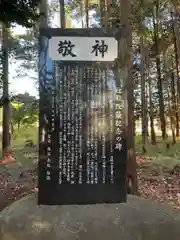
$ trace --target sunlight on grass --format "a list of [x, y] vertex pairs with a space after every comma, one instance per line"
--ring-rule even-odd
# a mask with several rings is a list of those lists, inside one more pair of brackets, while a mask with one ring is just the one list
[[[165, 141], [164, 141], [160, 139], [161, 138], [157, 139], [157, 143], [156, 145], [152, 145], [149, 143], [148, 143], [146, 148], [147, 152], [144, 154], [142, 154], [142, 143], [141, 138], [142, 137], [138, 136], [136, 138], [136, 152], [138, 156], [147, 157], [153, 162], [151, 163], [153, 163], [168, 169], [172, 169], [176, 164], [180, 164], [180, 140], [177, 140], [177, 143], [173, 145], [172, 146], [172, 141], [170, 138]], [[167, 149], [167, 142], [169, 145], [169, 149]]]
[[25, 144], [25, 141], [30, 140], [32, 140], [34, 144], [37, 144], [38, 138], [38, 128], [34, 127], [27, 127], [25, 128], [26, 127], [22, 128], [18, 131], [17, 130], [16, 136], [13, 140], [13, 137], [12, 140], [11, 145], [12, 143], [12, 148], [15, 148], [19, 146], [22, 147], [23, 144]]
[[[15, 160], [16, 161], [9, 164], [7, 164], [6, 168], [11, 168], [9, 169], [27, 167], [32, 165], [33, 161], [36, 161], [38, 157], [38, 128], [36, 127], [32, 127], [26, 128], [25, 127], [20, 129], [16, 134], [15, 138], [11, 140], [11, 144], [12, 154]], [[150, 160], [152, 164], [157, 165], [158, 165], [163, 168], [172, 169], [176, 164], [180, 164], [180, 140], [177, 140], [177, 143], [174, 145], [171, 144], [172, 140], [169, 138], [168, 140], [164, 141], [162, 141], [159, 137], [157, 140], [157, 144], [155, 145], [151, 145], [150, 142], [147, 146], [147, 152], [144, 154], [142, 154], [142, 145], [141, 136], [136, 136], [136, 152], [137, 156], [141, 157], [145, 157]], [[27, 140], [32, 140], [33, 144], [33, 147], [29, 147], [25, 146], [25, 144]], [[170, 146], [168, 150], [166, 144], [169, 142]], [[1, 166], [2, 169], [5, 166]]]
[[[21, 169], [27, 169], [30, 167], [31, 167], [35, 160], [37, 160], [38, 156], [38, 147], [37, 143], [38, 137], [38, 132], [37, 128], [32, 127], [30, 128], [21, 128], [19, 132], [18, 131], [15, 138], [11, 140], [11, 143], [12, 155], [15, 161], [7, 164], [3, 165], [0, 166], [0, 171], [4, 169], [8, 171], [10, 174], [15, 176], [19, 174], [19, 171], [21, 171]], [[25, 146], [25, 144], [27, 140], [32, 140], [34, 145], [33, 147], [29, 147]]]

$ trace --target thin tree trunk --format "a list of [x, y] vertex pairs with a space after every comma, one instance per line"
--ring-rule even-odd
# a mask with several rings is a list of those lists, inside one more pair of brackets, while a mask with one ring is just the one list
[[[174, 10], [173, 8], [172, 18], [173, 17], [173, 13], [174, 13], [173, 24], [173, 28], [175, 39], [174, 37], [175, 42], [174, 42], [176, 45], [175, 54], [177, 54], [176, 59], [176, 60], [179, 64], [180, 58], [180, 35], [178, 23], [178, 19], [177, 16], [179, 16], [179, 5], [177, 0], [172, 0]], [[178, 73], [177, 76], [177, 85], [178, 89], [177, 93], [178, 101], [178, 106], [180, 103], [180, 78]]]
[[60, 8], [60, 24], [62, 29], [64, 29], [66, 27], [65, 14], [65, 9], [64, 0], [59, 0]]
[[126, 130], [128, 147], [128, 179], [129, 187], [131, 187], [131, 193], [133, 194], [137, 194], [138, 196], [138, 184], [137, 179], [136, 162], [134, 134], [134, 84], [132, 74], [132, 31], [131, 26], [129, 21], [130, 11], [129, 0], [120, 0], [121, 10], [121, 22], [125, 27], [126, 34], [124, 44], [125, 57], [124, 61], [125, 65], [124, 68], [126, 77], [125, 81], [127, 92], [128, 98], [127, 96], [128, 106], [128, 125]]
[[171, 128], [172, 130], [173, 144], [177, 143], [176, 142], [175, 131], [175, 127], [176, 123], [175, 125], [176, 119], [175, 121], [176, 116], [175, 118], [176, 114], [176, 102], [175, 89], [175, 85], [174, 72], [172, 72], [171, 81], [171, 102], [172, 100], [171, 105]]
[[[156, 145], [156, 136], [154, 126], [154, 112], [153, 108], [152, 91], [152, 80], [150, 76], [150, 67], [149, 54], [149, 50], [147, 46], [145, 49], [145, 58], [147, 74], [148, 85], [147, 90], [147, 106], [149, 103], [149, 113], [150, 125], [151, 139], [151, 143], [152, 145]], [[147, 118], [147, 127], [148, 125], [148, 116]], [[148, 138], [149, 136], [149, 130], [148, 132]]]
[[100, 19], [101, 27], [104, 27], [105, 13], [105, 0], [100, 0]]
[[140, 39], [141, 57], [141, 91], [141, 110], [142, 128], [142, 149], [143, 153], [146, 153], [147, 149], [148, 135], [147, 116], [147, 110], [146, 93], [146, 89], [145, 84], [146, 84], [145, 67], [145, 58], [144, 45], [144, 41], [142, 35]]
[[[159, 103], [160, 119], [162, 135], [162, 138], [165, 139], [166, 137], [166, 125], [164, 111], [165, 113], [164, 106], [164, 99], [163, 95], [162, 80], [161, 72], [160, 61], [160, 56], [157, 55], [156, 58], [157, 77], [158, 78], [157, 81], [158, 81], [157, 85], [158, 91]], [[158, 46], [158, 43], [157, 44]]]
[[151, 143], [152, 145], [156, 145], [156, 137], [154, 125], [154, 114], [153, 107], [152, 92], [152, 80], [150, 76], [149, 77], [149, 113], [150, 121], [151, 137]]
[[[40, 12], [41, 16], [39, 20], [39, 28], [47, 28], [48, 24], [47, 11], [47, 0], [41, 0], [39, 7]], [[41, 125], [40, 123], [39, 130], [39, 142], [43, 142], [44, 140], [44, 135], [47, 135], [47, 132], [43, 132], [46, 130], [44, 130], [44, 126], [45, 122], [44, 115], [39, 113], [39, 122], [43, 123]], [[40, 98], [39, 103], [39, 108], [42, 109], [44, 108], [44, 99]], [[44, 46], [44, 40], [41, 36], [40, 43], [40, 48], [41, 50]], [[41, 76], [38, 77], [41, 78]]]
[[11, 136], [15, 137], [14, 136], [14, 132], [15, 134], [13, 122], [11, 120], [10, 122], [11, 132]]
[[10, 145], [10, 116], [9, 97], [9, 81], [8, 74], [9, 76], [8, 67], [8, 30], [6, 26], [3, 26], [2, 33], [2, 54], [3, 64], [2, 62], [3, 68], [3, 123], [2, 150], [3, 155], [7, 152]]
[[168, 109], [169, 115], [168, 113], [170, 120], [170, 124], [172, 135], [172, 140], [173, 138], [172, 143], [175, 144], [176, 142], [175, 129], [175, 125], [174, 118], [172, 114], [171, 103], [170, 95], [171, 95], [168, 89]]
[[85, 0], [85, 6], [86, 20], [86, 28], [89, 28], [89, 0]]
[[177, 0], [172, 0], [173, 7], [174, 21], [174, 28], [176, 39], [177, 48], [178, 58], [180, 61], [180, 36], [178, 22], [177, 16], [179, 16], [179, 12], [178, 8], [179, 10], [179, 5]]
[[162, 135], [162, 138], [165, 139], [166, 137], [166, 124], [164, 112], [165, 112], [164, 107], [163, 87], [161, 72], [161, 63], [160, 58], [159, 41], [159, 19], [158, 21], [159, 15], [159, 0], [156, 0], [156, 15], [155, 13], [153, 18], [154, 34], [154, 40], [156, 55], [156, 59], [157, 77], [157, 84], [159, 100], [159, 101], [160, 119]]
[[[166, 57], [165, 55], [163, 56], [164, 60], [164, 79], [163, 77], [164, 82], [164, 86], [167, 92], [167, 96], [168, 114], [170, 121], [170, 126], [172, 133], [173, 140], [173, 144], [174, 144], [176, 140], [175, 135], [175, 124], [174, 119], [175, 119], [173, 115], [171, 114], [174, 112], [172, 108], [172, 95], [176, 95], [172, 94], [173, 90], [174, 92], [175, 94], [175, 88], [173, 89], [172, 80], [174, 85], [174, 81], [173, 62], [173, 57], [172, 60], [172, 68], [170, 71], [169, 67], [167, 71], [167, 66]], [[166, 146], [166, 148], [169, 149], [170, 145], [167, 141]], [[171, 81], [169, 81], [169, 79], [171, 76]], [[174, 106], [176, 107], [176, 102]], [[171, 74], [170, 76], [168, 75]], [[170, 83], [170, 87], [169, 85]]]
[[85, 8], [84, 4], [85, 6], [84, 1], [86, 0], [81, 0], [80, 5], [80, 12], [81, 18], [82, 28], [86, 27], [85, 26], [84, 22], [85, 12]]
[[172, 139], [172, 143], [173, 145], [176, 144], [176, 140], [175, 129], [175, 120], [173, 116], [170, 117], [171, 125]]
[[47, 14], [48, 16], [47, 11], [47, 0], [41, 0], [40, 3], [39, 8], [41, 16], [40, 14], [40, 16], [39, 27], [42, 28], [47, 28], [48, 24], [48, 21]]
[[20, 101], [18, 99], [18, 110], [17, 108], [18, 114], [18, 119], [17, 123], [18, 131], [20, 130], [20, 124], [21, 126], [20, 122], [21, 124], [20, 111]]
[[176, 115], [176, 137], [179, 137], [180, 133], [179, 119], [179, 115], [178, 106], [180, 103], [180, 84], [179, 69], [179, 65], [178, 48], [178, 44], [179, 44], [177, 40], [178, 36], [176, 36], [176, 26], [177, 24], [176, 15], [174, 19], [173, 12], [171, 15], [173, 27], [174, 46], [175, 58], [175, 65], [177, 80], [177, 100], [176, 104], [177, 102]]

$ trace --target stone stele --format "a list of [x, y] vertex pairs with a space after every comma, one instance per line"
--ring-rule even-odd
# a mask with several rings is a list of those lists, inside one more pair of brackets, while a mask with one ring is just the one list
[[60, 206], [38, 206], [36, 202], [37, 197], [36, 194], [32, 194], [32, 195], [25, 197], [20, 200], [15, 202], [0, 213], [0, 240], [162, 240], [180, 240], [180, 213], [170, 208], [154, 202], [129, 195], [127, 203], [115, 204], [80, 205]]

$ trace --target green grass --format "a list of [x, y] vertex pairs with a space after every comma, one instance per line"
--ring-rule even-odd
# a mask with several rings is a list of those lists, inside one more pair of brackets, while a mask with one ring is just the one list
[[[27, 169], [32, 166], [33, 162], [38, 159], [38, 144], [37, 146], [38, 133], [37, 128], [33, 127], [29, 128], [22, 128], [17, 134], [15, 139], [12, 139], [11, 144], [12, 154], [15, 160], [14, 162], [4, 165], [0, 165], [0, 171], [4, 170], [8, 172], [12, 176], [14, 180], [18, 177], [20, 172], [25, 169]], [[36, 146], [31, 148], [30, 147], [26, 147], [25, 144], [26, 140], [32, 140], [33, 142]]]
[[[13, 156], [14, 157], [16, 161], [14, 163], [8, 164], [5, 166], [0, 166], [0, 170], [4, 169], [5, 168], [12, 172], [13, 171], [17, 169], [17, 171], [19, 171], [23, 168], [27, 168], [32, 165], [32, 164], [38, 157], [38, 128], [34, 127], [29, 127], [31, 128], [21, 128], [19, 132], [17, 132], [16, 137], [17, 138], [11, 140], [11, 145]], [[166, 147], [166, 142], [171, 143], [172, 141], [170, 138], [164, 142], [159, 137], [157, 140], [157, 145], [154, 146], [150, 144], [147, 145], [147, 150], [146, 154], [142, 154], [142, 148], [141, 137], [137, 135], [136, 140], [136, 150], [137, 156], [141, 157], [145, 157], [149, 160], [151, 161], [152, 165], [167, 169], [173, 169], [173, 168], [176, 164], [180, 164], [180, 141], [179, 141], [174, 145], [170, 144], [170, 148], [168, 150]], [[35, 145], [36, 143], [36, 147], [31, 148], [27, 147], [25, 147], [25, 144], [26, 140], [32, 140]]]
[[[157, 138], [157, 143], [156, 145], [152, 145], [149, 143], [146, 148], [147, 152], [144, 154], [142, 154], [142, 146], [141, 137], [139, 136], [137, 137], [136, 138], [136, 152], [138, 156], [140, 156], [148, 158], [152, 163], [153, 164], [157, 165], [163, 168], [169, 169], [173, 169], [173, 168], [176, 164], [180, 164], [180, 140], [178, 140], [176, 144], [172, 145], [172, 140], [173, 139], [169, 138], [165, 141], [164, 141], [159, 138]], [[169, 143], [170, 148], [168, 150], [167, 147], [167, 143]]]
[[21, 146], [26, 142], [24, 141], [31, 139], [35, 145], [36, 143], [37, 145], [38, 135], [38, 128], [34, 127], [23, 127], [25, 128], [20, 128], [20, 130], [18, 131], [16, 131], [16, 138], [12, 139], [12, 143], [11, 141], [12, 147], [16, 148], [17, 146]]

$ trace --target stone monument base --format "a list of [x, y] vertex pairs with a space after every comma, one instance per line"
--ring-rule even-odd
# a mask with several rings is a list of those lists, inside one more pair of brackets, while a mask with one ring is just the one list
[[38, 206], [36, 202], [37, 194], [32, 194], [31, 196], [25, 197], [9, 206], [0, 213], [0, 240], [161, 240], [180, 240], [180, 215], [177, 211], [159, 204], [133, 196], [129, 196], [126, 204], [102, 204], [82, 206], [73, 205], [67, 206]]

